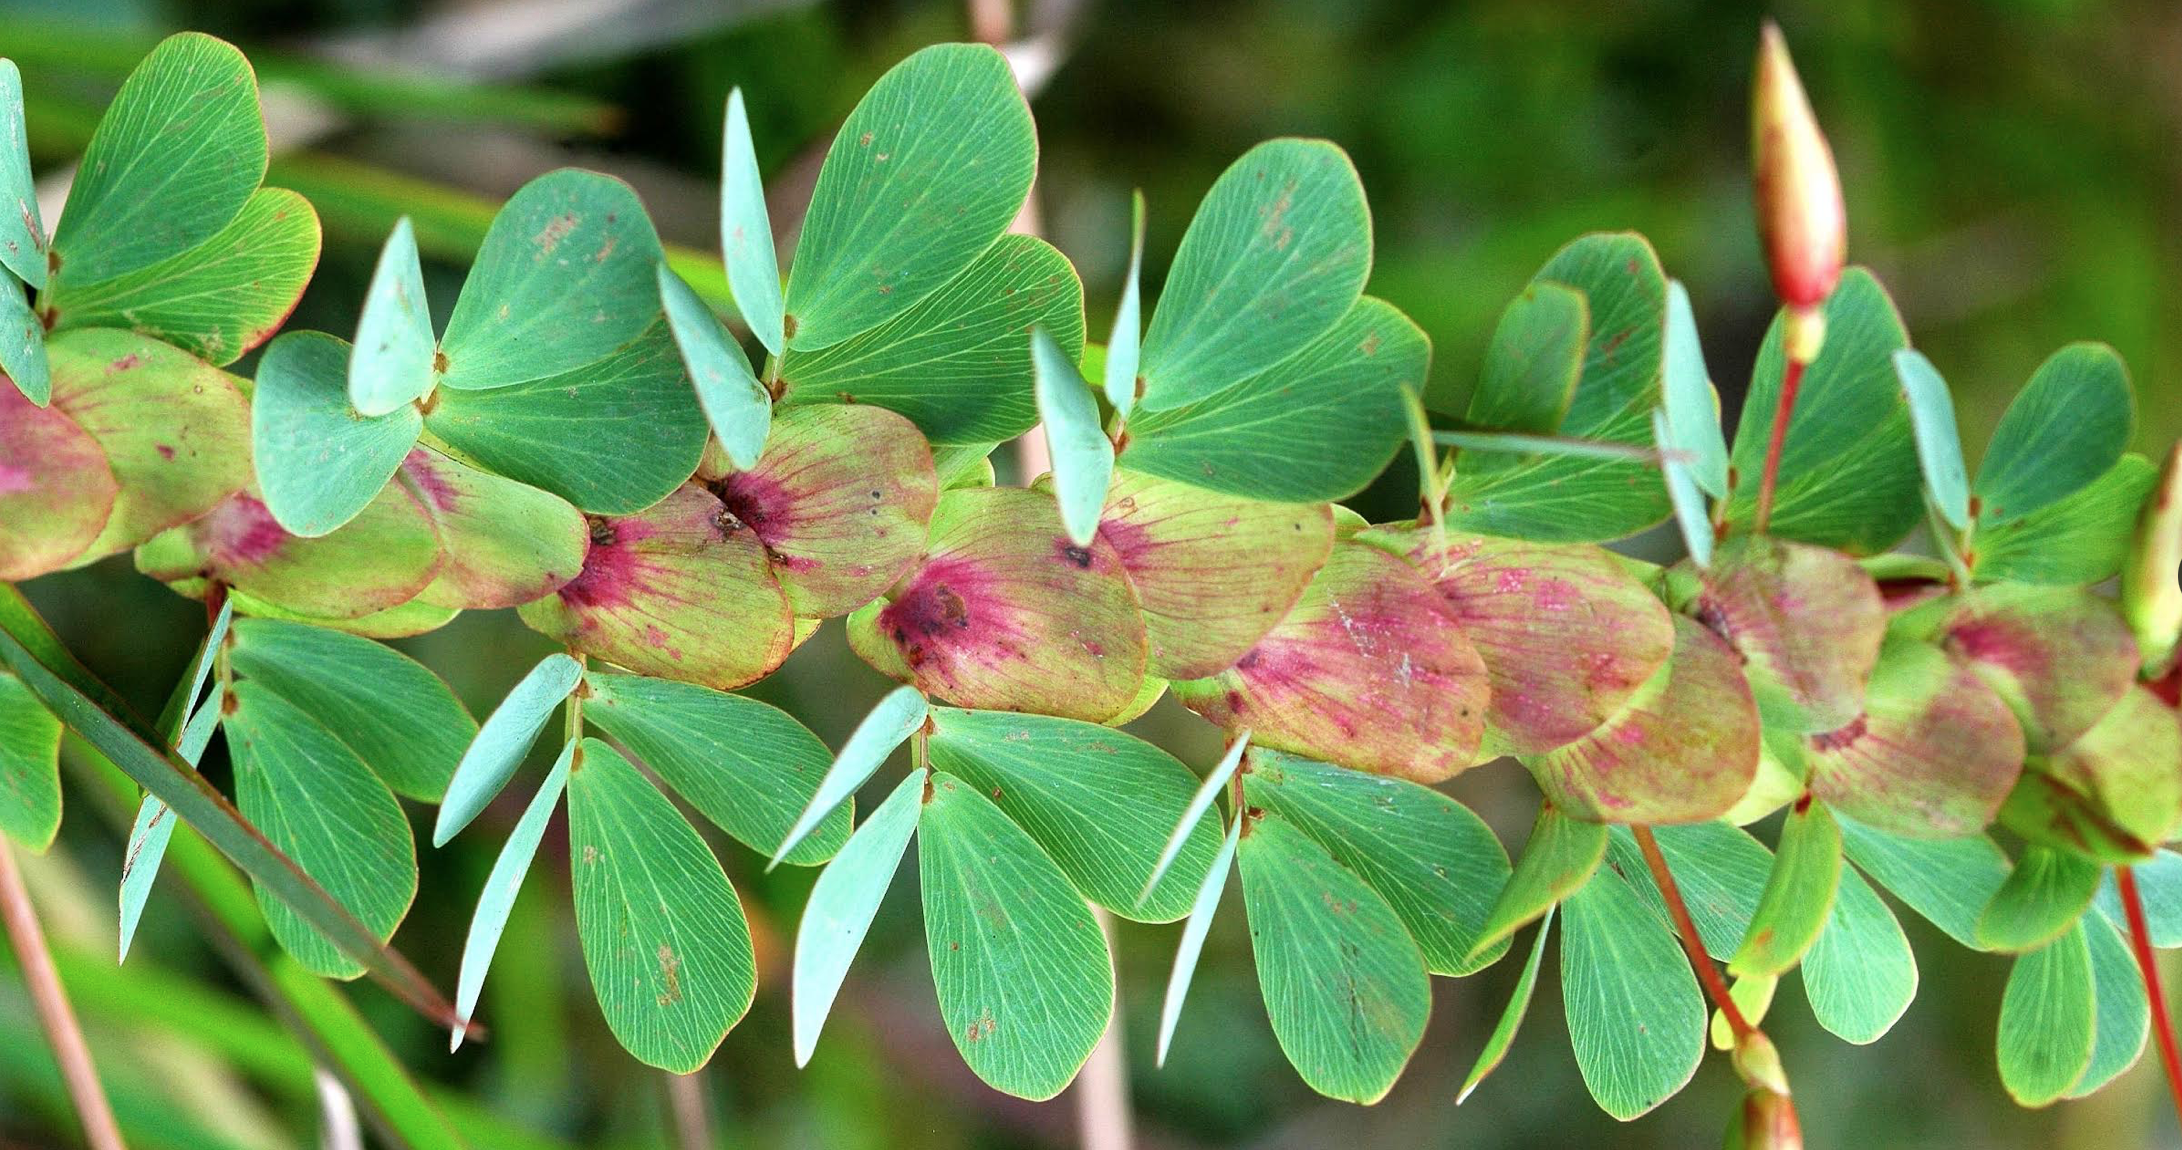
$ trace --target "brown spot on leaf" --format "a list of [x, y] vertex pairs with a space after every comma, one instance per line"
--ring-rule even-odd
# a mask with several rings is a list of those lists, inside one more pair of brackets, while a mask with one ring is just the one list
[[658, 966], [664, 982], [664, 988], [657, 998], [657, 1006], [667, 1006], [679, 1001], [682, 997], [679, 979], [679, 968], [682, 962], [667, 943], [661, 943], [657, 955]]

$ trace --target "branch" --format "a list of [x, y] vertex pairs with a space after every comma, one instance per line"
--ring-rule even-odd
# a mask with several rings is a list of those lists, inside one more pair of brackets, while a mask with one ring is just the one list
[[0, 914], [32, 999], [91, 1150], [125, 1150], [121, 1134], [98, 1078], [82, 1033], [58, 976], [10, 846], [0, 839]]

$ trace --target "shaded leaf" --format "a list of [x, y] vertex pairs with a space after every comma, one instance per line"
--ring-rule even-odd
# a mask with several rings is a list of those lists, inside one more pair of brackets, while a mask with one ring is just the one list
[[1681, 537], [1692, 562], [1701, 569], [1710, 565], [1716, 541], [1706, 500], [1689, 465], [1677, 457], [1685, 453], [1676, 444], [1664, 409], [1655, 409], [1653, 413], [1654, 438], [1661, 455], [1661, 470]]
[[1863, 825], [1836, 812], [1848, 857], [1875, 881], [1961, 945], [1976, 949], [1976, 919], [2009, 875], [2008, 861], [1991, 839], [1982, 834], [1935, 840], [1911, 838]]
[[1210, 678], [1171, 684], [1177, 700], [1226, 730], [1252, 729], [1256, 743], [1348, 766], [1425, 782], [1442, 781], [1476, 762], [1488, 692], [1484, 666], [1429, 583], [1409, 566], [1374, 547], [1339, 545], [1292, 610], [1230, 669]]
[[[2161, 847], [2148, 859], [2132, 865], [2151, 944], [2161, 950], [2182, 946], [2182, 855]], [[2127, 922], [2127, 915], [2119, 899], [2111, 870], [2102, 880], [2095, 903], [2108, 920], [2119, 927]]]
[[[750, 848], [770, 855], [811, 801], [834, 756], [819, 739], [787, 713], [766, 703], [686, 683], [593, 671], [587, 675], [586, 721], [624, 745], [671, 789], [712, 822]], [[795, 865], [814, 865], [834, 856], [850, 833], [850, 813], [844, 804], [783, 860]]]
[[740, 902], [710, 849], [667, 799], [604, 742], [587, 738], [580, 746], [568, 782], [570, 856], [577, 929], [597, 1000], [614, 1035], [638, 1061], [684, 1075], [702, 1066], [753, 1001], [756, 973], [750, 937]]
[[1997, 1051], [2001, 1082], [2019, 1105], [2036, 1109], [2064, 1097], [2090, 1066], [2094, 1049], [2096, 1024], [2091, 958], [2083, 930], [2072, 929], [2051, 944], [2015, 959], [2000, 1005]]
[[799, 923], [795, 946], [792, 991], [794, 1050], [798, 1068], [807, 1064], [848, 970], [891, 883], [918, 822], [928, 772], [920, 768], [908, 775], [847, 840], [814, 884]]
[[260, 361], [251, 408], [251, 453], [266, 506], [283, 529], [306, 538], [327, 535], [356, 517], [380, 492], [413, 447], [422, 428], [422, 417], [413, 406], [400, 406], [384, 417], [360, 417], [350, 405], [346, 374], [351, 349], [336, 338], [313, 332], [291, 332], [273, 341]]
[[893, 67], [865, 94], [834, 137], [812, 193], [786, 290], [788, 344], [813, 350], [839, 343], [902, 313], [959, 274], [1003, 232], [1025, 201], [1036, 167], [1037, 146], [1029, 109], [1004, 58], [985, 45], [941, 44], [922, 49]]
[[955, 277], [910, 308], [859, 335], [817, 350], [792, 345], [780, 360], [780, 405], [852, 403], [883, 407], [909, 417], [934, 444], [965, 445], [1007, 440], [1029, 431], [1037, 421], [1027, 330], [1046, 330], [1072, 361], [1083, 352], [1083, 291], [1072, 264], [1047, 242], [1030, 236], [1008, 235], [997, 240]]
[[520, 680], [481, 725], [447, 783], [435, 824], [433, 846], [441, 847], [484, 809], [506, 784], [535, 741], [547, 720], [574, 688], [584, 672], [580, 664], [566, 654], [557, 652], [547, 655]]
[[[1652, 827], [1652, 834], [1708, 955], [1723, 962], [1735, 954], [1749, 928], [1774, 865], [1773, 854], [1746, 830], [1718, 821]], [[1657, 889], [1641, 847], [1628, 827], [1613, 826], [1607, 853], [1615, 870], [1671, 928], [1673, 919]]]
[[216, 366], [228, 365], [272, 336], [296, 306], [318, 261], [322, 233], [315, 210], [301, 195], [284, 189], [262, 188], [254, 191], [222, 229], [196, 245], [151, 263], [96, 282], [74, 279], [56, 284], [41, 300], [56, 329], [114, 327], [163, 340]]
[[1146, 663], [1146, 634], [1136, 598], [1114, 548], [1101, 538], [1079, 548], [1065, 536], [1054, 499], [1044, 492], [999, 488], [947, 491], [935, 507], [923, 565], [898, 584], [899, 592], [856, 613], [849, 621], [849, 639], [860, 656], [883, 672], [960, 706], [993, 710], [1026, 710], [1097, 722], [1113, 717], [1138, 698]]
[[518, 615], [532, 629], [583, 652], [640, 673], [667, 676], [725, 689], [755, 681], [778, 667], [792, 649], [793, 621], [787, 600], [768, 567], [764, 548], [718, 498], [699, 486], [685, 485], [651, 508], [630, 517], [591, 520], [591, 542], [581, 572], [552, 595], [521, 606]]
[[1171, 831], [1183, 822], [1197, 788], [1197, 778], [1176, 758], [1137, 737], [1096, 724], [1043, 716], [939, 708], [932, 711], [929, 753], [932, 767], [977, 788], [1031, 837], [1085, 897], [1128, 919], [1164, 923], [1181, 917], [1216, 849], [1219, 820], [1200, 817], [1194, 822], [1171, 869], [1142, 897]]
[[2085, 734], [2047, 755], [2032, 757], [2001, 815], [2003, 822], [2026, 839], [2112, 863], [2140, 862], [2182, 822], [2182, 730], [2175, 713], [2143, 685], [2135, 685]]
[[428, 802], [439, 802], [456, 765], [477, 733], [477, 725], [444, 681], [413, 658], [380, 643], [324, 629], [267, 619], [242, 619], [234, 623], [229, 655], [233, 669], [324, 724], [396, 793]]
[[1431, 1005], [1430, 987], [1421, 956], [1398, 915], [1379, 894], [1304, 833], [1276, 815], [1264, 815], [1248, 826], [1237, 848], [1259, 984], [1276, 1037], [1288, 1058], [1309, 1087], [1329, 1097], [1364, 1103], [1376, 1102], [1390, 1089], [1421, 1040]]
[[1801, 801], [1789, 813], [1780, 831], [1774, 864], [1741, 945], [1729, 964], [1729, 972], [1739, 978], [1782, 974], [1796, 964], [1826, 927], [1836, 900], [1842, 869], [1842, 835], [1830, 812], [1821, 804]]
[[119, 486], [98, 442], [58, 409], [40, 407], [15, 387], [0, 387], [0, 484], [0, 580], [18, 581], [63, 568], [97, 541], [114, 508]]
[[2132, 1066], [2141, 1055], [2149, 1033], [2149, 1012], [2138, 967], [2116, 926], [2095, 914], [2080, 920], [2091, 958], [2095, 1015], [2093, 1056], [2083, 1076], [2071, 1087], [2068, 1098], [2081, 1098], [2099, 1089]]
[[953, 1042], [973, 1071], [996, 1090], [1034, 1100], [1050, 1099], [1069, 1083], [1107, 1027], [1113, 1004], [1113, 969], [1105, 937], [1079, 894], [1036, 842], [970, 784], [944, 773], [932, 774], [919, 817], [917, 838], [927, 941], [941, 1013]]
[[[1138, 905], [1146, 900], [1196, 833], [1202, 819], [1222, 792], [1227, 790], [1249, 747], [1249, 732], [1242, 732], [1230, 740], [1222, 756], [1200, 781], [1182, 814], [1169, 833], [1147, 880], [1137, 897]], [[1201, 887], [1199, 897], [1205, 897]]]
[[1230, 494], [1265, 500], [1305, 501], [1343, 498], [1363, 489], [1392, 459], [1407, 431], [1404, 388], [1420, 389], [1430, 366], [1430, 344], [1423, 331], [1390, 304], [1365, 296], [1313, 341], [1263, 371], [1190, 402], [1159, 411], [1141, 406], [1131, 419], [1119, 463], [1125, 467]]
[[60, 823], [62, 803], [58, 758], [62, 725], [17, 677], [0, 669], [0, 833], [34, 852], [43, 852], [53, 840]]
[[1251, 754], [1243, 792], [1250, 806], [1272, 813], [1302, 832], [1385, 899], [1415, 941], [1430, 973], [1458, 976], [1470, 974], [1497, 960], [1505, 948], [1499, 945], [1475, 946], [1497, 894], [1511, 875], [1504, 851], [1481, 819], [1455, 800], [1406, 780], [1364, 774], [1260, 748]]
[[1541, 434], [1557, 432], [1572, 402], [1588, 343], [1589, 309], [1583, 293], [1562, 283], [1534, 282], [1503, 311], [1486, 352], [1480, 380], [1470, 399], [1465, 422], [1480, 429]]
[[32, 288], [43, 288], [47, 272], [46, 239], [29, 159], [23, 109], [23, 94], [19, 70], [12, 60], [0, 59], [0, 263]]
[[20, 393], [34, 405], [43, 406], [50, 400], [50, 366], [44, 343], [44, 326], [21, 286], [0, 275], [0, 374], [5, 374]]

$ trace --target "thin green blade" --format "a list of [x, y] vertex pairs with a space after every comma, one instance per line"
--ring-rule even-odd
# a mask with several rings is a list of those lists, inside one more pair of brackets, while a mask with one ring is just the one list
[[1250, 742], [1250, 731], [1242, 730], [1231, 739], [1223, 756], [1202, 780], [1168, 837], [1138, 899], [1140, 903], [1149, 897], [1152, 891], [1161, 881], [1201, 823], [1205, 814], [1236, 771]]
[[1461, 1105], [1503, 1060], [1521, 1026], [1535, 990], [1553, 918], [1553, 911], [1550, 907], [1540, 919], [1530, 952], [1508, 1002], [1457, 1095], [1456, 1105]]
[[1944, 380], [1923, 353], [1905, 347], [1893, 353], [1892, 362], [1910, 413], [1926, 492], [1947, 523], [1959, 531], [1970, 526], [1969, 485], [1952, 397]]
[[467, 1031], [494, 954], [504, 932], [516, 898], [533, 861], [552, 814], [566, 787], [577, 744], [571, 740], [564, 748], [538, 792], [533, 796], [495, 861], [477, 901], [463, 949], [457, 986], [456, 1009], [460, 1021], [451, 1031], [450, 1052], [458, 1049]]
[[1469, 951], [1474, 956], [1501, 942], [1526, 923], [1541, 916], [1587, 882], [1605, 855], [1609, 837], [1606, 825], [1575, 821], [1548, 804], [1542, 805], [1523, 850]]
[[669, 326], [710, 427], [736, 468], [747, 470], [757, 465], [772, 421], [771, 396], [752, 371], [743, 351], [730, 337], [710, 309], [664, 262], [657, 267], [658, 288]]
[[574, 689], [582, 674], [582, 666], [567, 654], [550, 653], [519, 681], [479, 728], [448, 781], [435, 824], [432, 845], [440, 848], [466, 825], [500, 792], [530, 749], [551, 714]]
[[1103, 388], [1109, 403], [1121, 417], [1126, 418], [1135, 404], [1141, 341], [1141, 312], [1140, 279], [1145, 232], [1146, 208], [1142, 190], [1132, 193], [1131, 247], [1122, 290], [1106, 349], [1106, 357], [1103, 369]]
[[1226, 884], [1238, 846], [1242, 819], [1233, 820], [1219, 849], [1200, 883], [1178, 944], [1162, 1007], [1155, 1063], [1163, 1067], [1207, 935]]
[[1729, 493], [1728, 451], [1718, 415], [1718, 406], [1702, 351], [1694, 314], [1687, 291], [1679, 280], [1668, 279], [1662, 357], [1662, 400], [1677, 447], [1695, 457], [1689, 466], [1698, 487], [1714, 498], [1725, 498]]
[[917, 825], [928, 771], [919, 769], [910, 773], [856, 830], [815, 882], [798, 926], [793, 963], [792, 1004], [794, 1054], [798, 1068], [807, 1065], [848, 970], [891, 883]]
[[924, 696], [913, 687], [897, 687], [877, 703], [856, 728], [833, 761], [811, 799], [773, 853], [767, 870], [777, 865], [837, 807], [850, 798], [897, 747], [926, 722], [930, 707]]

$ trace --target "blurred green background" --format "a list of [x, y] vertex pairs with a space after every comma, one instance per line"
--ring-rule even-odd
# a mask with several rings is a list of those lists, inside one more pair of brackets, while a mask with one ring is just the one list
[[[413, 213], [443, 309], [499, 198], [547, 167], [578, 163], [631, 179], [671, 243], [714, 249], [721, 107], [729, 85], [744, 86], [776, 210], [792, 221], [832, 127], [883, 68], [923, 43], [987, 35], [1050, 72], [1033, 99], [1042, 139], [1039, 222], [1086, 276], [1094, 332], [1104, 332], [1125, 259], [1128, 190], [1142, 186], [1152, 206], [1146, 290], [1155, 288], [1201, 190], [1242, 149], [1272, 134], [1326, 135], [1351, 150], [1372, 196], [1379, 252], [1370, 290], [1409, 311], [1434, 337], [1433, 405], [1458, 411], [1499, 308], [1561, 243], [1590, 228], [1640, 229], [1692, 292], [1730, 421], [1771, 306], [1748, 207], [1746, 89], [1760, 9], [1690, 0], [1564, 4], [1503, 0], [1454, 5], [1368, 0], [814, 4], [764, 0], [0, 0], [0, 51], [23, 66], [37, 170], [63, 171], [128, 67], [165, 31], [193, 27], [234, 39], [260, 66], [276, 148], [271, 183], [305, 191], [325, 216], [326, 254], [291, 327], [351, 331], [380, 241], [399, 212]], [[1972, 460], [2008, 397], [2046, 354], [2071, 339], [2107, 340], [2123, 353], [2139, 386], [2138, 450], [2160, 451], [2181, 432], [2182, 8], [2167, 0], [1811, 0], [1775, 6], [1837, 153], [1847, 189], [1852, 254], [1892, 288], [1914, 338], [1953, 383]], [[1175, 929], [1124, 926], [1119, 951], [1129, 1085], [1142, 1147], [1715, 1145], [1739, 1091], [1724, 1064], [1709, 1058], [1689, 1090], [1631, 1126], [1598, 1114], [1577, 1078], [1550, 978], [1507, 1065], [1458, 1111], [1454, 1093], [1516, 976], [1513, 963], [1438, 988], [1434, 1024], [1407, 1075], [1384, 1103], [1367, 1111], [1317, 1099], [1286, 1066], [1266, 1026], [1232, 890], [1165, 1070], [1150, 1054]], [[746, 850], [715, 841], [753, 916], [762, 972], [758, 1002], [699, 1081], [715, 1141], [733, 1147], [1075, 1146], [1075, 1092], [1040, 1107], [992, 1095], [959, 1066], [932, 1002], [912, 881], [898, 881], [809, 1070], [791, 1067], [784, 961], [809, 873], [765, 875]], [[101, 1061], [145, 1146], [270, 1147], [317, 1144], [310, 1080], [275, 1027], [151, 1021], [130, 1000], [178, 973], [233, 1005], [249, 998], [180, 909], [156, 897], [128, 969], [112, 970], [113, 890], [122, 836], [77, 786], [60, 843], [29, 872]], [[2151, 1057], [2097, 1099], [2036, 1113], [2015, 1110], [1998, 1087], [1991, 1044], [2005, 961], [1966, 953], [1904, 914], [1924, 970], [1919, 1002], [1874, 1050], [1853, 1050], [1817, 1030], [1790, 980], [1771, 1014], [1813, 1146], [2001, 1147], [2174, 1145]], [[512, 923], [481, 1007], [495, 1040], [447, 1056], [443, 1038], [368, 984], [350, 994], [419, 1076], [466, 1094], [550, 1146], [670, 1146], [674, 1127], [665, 1080], [619, 1052], [592, 1005], [567, 903], [564, 843], [556, 829]], [[90, 666], [154, 711], [202, 628], [201, 609], [136, 576], [124, 558], [31, 584], [31, 594]], [[423, 890], [396, 942], [441, 986], [451, 985], [472, 900], [517, 809], [504, 804], [449, 850], [422, 852]], [[16, 977], [0, 971], [0, 1147], [70, 1145], [73, 1134]], [[503, 611], [401, 644], [447, 676], [480, 714], [549, 646]], [[836, 744], [884, 687], [829, 627], [760, 689]], [[1472, 772], [1451, 787], [1519, 846], [1534, 800], [1528, 781], [1506, 765]], [[1138, 728], [1196, 763], [1217, 752], [1211, 731], [1166, 702]], [[1404, 463], [1363, 508], [1401, 514]]]

